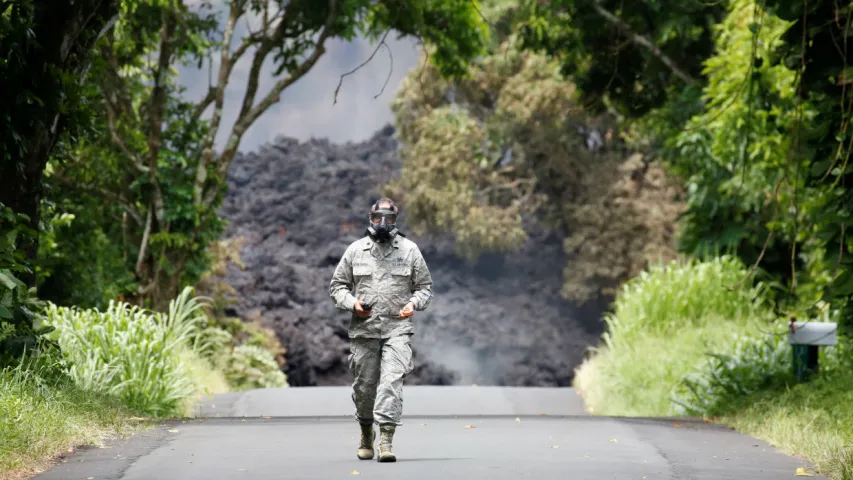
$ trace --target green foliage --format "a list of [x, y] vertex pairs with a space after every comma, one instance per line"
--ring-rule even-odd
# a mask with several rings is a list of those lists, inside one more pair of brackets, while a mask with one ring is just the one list
[[[97, 56], [84, 85], [85, 97], [92, 107], [97, 134], [89, 135], [76, 145], [73, 161], [53, 162], [49, 171], [57, 218], [73, 214], [72, 225], [58, 229], [60, 237], [85, 228], [92, 231], [93, 243], [87, 248], [70, 239], [53, 243], [41, 269], [54, 278], [45, 280], [46, 295], [59, 303], [101, 306], [117, 296], [159, 311], [183, 286], [195, 284], [210, 263], [207, 249], [221, 234], [223, 225], [216, 212], [225, 192], [225, 175], [244, 133], [278, 99], [280, 92], [309, 71], [324, 52], [325, 39], [351, 40], [359, 33], [377, 39], [391, 30], [422, 39], [440, 73], [452, 76], [461, 76], [468, 61], [481, 53], [488, 35], [475, 3], [465, 0], [396, 1], [379, 3], [362, 0], [267, 2], [232, 2], [224, 5], [227, 15], [218, 18], [211, 5], [157, 0], [124, 1], [118, 23], [100, 41]], [[229, 83], [236, 63], [252, 55], [250, 68], [240, 111], [221, 152], [214, 152], [226, 97], [234, 90]], [[178, 84], [175, 66], [182, 63], [201, 67], [208, 57], [222, 58], [216, 80], [202, 100], [190, 100]], [[277, 84], [269, 91], [260, 91], [259, 67], [272, 60]], [[102, 286], [85, 291], [67, 291], [63, 280], [74, 276], [93, 280], [87, 284]], [[255, 24], [243, 38], [231, 38], [235, 26], [252, 16]], [[80, 262], [88, 255], [105, 257], [101, 263]]]
[[48, 355], [26, 355], [13, 367], [0, 368], [0, 478], [17, 478], [23, 473], [34, 475], [40, 470], [46, 469], [57, 454], [67, 453], [68, 449], [81, 444], [100, 445], [108, 434], [124, 434], [132, 429], [130, 418], [133, 413], [116, 398], [82, 389], [76, 385], [67, 375], [63, 375], [60, 363], [52, 352]]
[[767, 3], [767, 9], [789, 23], [771, 61], [796, 73], [799, 79], [798, 94], [800, 101], [817, 111], [818, 115], [805, 118], [793, 134], [802, 146], [796, 153], [802, 155], [806, 163], [805, 167], [797, 171], [798, 177], [804, 179], [808, 191], [798, 203], [809, 220], [802, 236], [835, 258], [825, 264], [829, 285], [824, 290], [824, 300], [842, 308], [840, 320], [843, 334], [853, 336], [853, 305], [849, 300], [853, 291], [853, 260], [849, 255], [853, 250], [853, 239], [845, 233], [853, 211], [853, 194], [849, 187], [853, 174], [853, 166], [849, 161], [853, 148], [849, 131], [851, 95], [849, 62], [844, 52], [849, 51], [852, 42], [848, 33], [853, 14], [848, 7], [840, 7], [833, 1], [821, 0], [804, 4], [790, 0], [774, 0]]
[[[527, 242], [527, 230], [537, 223], [566, 233], [565, 250], [572, 260], [565, 270], [564, 296], [580, 302], [611, 295], [619, 284], [644, 268], [649, 261], [672, 259], [672, 224], [678, 212], [677, 189], [658, 166], [644, 160], [641, 155], [622, 156], [608, 139], [600, 153], [587, 150], [578, 128], [597, 129], [612, 139], [613, 118], [588, 116], [578, 104], [576, 89], [560, 73], [557, 64], [544, 56], [520, 49], [513, 33], [502, 39], [497, 35], [489, 54], [473, 62], [465, 79], [448, 80], [424, 62], [409, 74], [392, 105], [402, 145], [403, 171], [400, 178], [386, 186], [386, 193], [405, 204], [409, 224], [415, 232], [449, 232], [454, 236], [458, 254], [472, 259], [484, 252], [511, 252]], [[504, 4], [492, 5], [488, 13], [508, 23], [516, 11]]]
[[209, 348], [204, 349], [202, 353], [216, 368], [222, 371], [232, 390], [245, 390], [255, 388], [279, 388], [288, 386], [287, 377], [281, 370], [285, 363], [284, 353], [286, 353], [274, 331], [263, 326], [261, 318], [253, 317], [245, 319], [230, 317], [226, 314], [227, 307], [236, 301], [234, 289], [223, 280], [229, 264], [233, 263], [240, 268], [245, 268], [238, 255], [244, 242], [240, 236], [232, 239], [219, 241], [210, 246], [212, 260], [211, 269], [203, 274], [197, 288], [210, 298], [204, 327], [201, 334]]
[[679, 415], [685, 415], [711, 417], [725, 412], [738, 399], [768, 388], [779, 382], [791, 378], [792, 358], [791, 347], [785, 338], [772, 337], [775, 341], [768, 338], [741, 336], [736, 339], [729, 353], [710, 353], [706, 362], [682, 378], [673, 398]]
[[225, 371], [226, 377], [236, 390], [246, 390], [260, 388], [279, 388], [287, 386], [287, 378], [279, 367], [270, 351], [257, 346], [244, 344], [235, 347], [228, 359]]
[[284, 362], [282, 355], [286, 352], [281, 346], [274, 333], [261, 327], [256, 323], [246, 323], [237, 318], [220, 317], [209, 314], [199, 335], [197, 343], [203, 346], [198, 350], [216, 369], [222, 372], [231, 390], [236, 391], [260, 388], [278, 388], [287, 387], [287, 377], [281, 369]]
[[849, 340], [843, 339], [839, 345], [821, 349], [821, 369], [819, 374], [807, 383], [795, 384], [785, 381], [785, 376], [748, 396], [730, 397], [730, 402], [719, 409], [722, 413], [720, 420], [742, 432], [762, 439], [786, 453], [806, 458], [817, 466], [817, 472], [832, 480], [853, 480], [853, 446], [851, 442], [853, 427], [853, 392], [850, 388], [853, 378]]
[[606, 317], [608, 331], [603, 334], [603, 345], [593, 349], [594, 355], [578, 369], [575, 384], [582, 391], [588, 406], [596, 413], [611, 415], [672, 415], [677, 413], [677, 405], [671, 401], [672, 392], [679, 388], [682, 378], [705, 361], [706, 352], [730, 353], [738, 338], [757, 335], [767, 327], [772, 316], [767, 310], [762, 286], [749, 280], [739, 289], [734, 288], [748, 273], [743, 264], [729, 256], [702, 262], [688, 261], [650, 267], [648, 271], [627, 283], [616, 299], [614, 313]]
[[[592, 112], [603, 112], [611, 105], [629, 117], [639, 117], [666, 103], [674, 85], [683, 88], [687, 84], [683, 76], [701, 84], [702, 64], [714, 51], [712, 28], [725, 14], [727, 2], [685, 1], [677, 0], [627, 3], [614, 0], [563, 0], [546, 2], [524, 1], [524, 15], [518, 29], [525, 47], [545, 52], [561, 61], [561, 71], [572, 78], [581, 93], [581, 101]], [[636, 40], [639, 36], [657, 49], [648, 48]]]
[[54, 189], [50, 195], [50, 201], [43, 204], [43, 227], [40, 235], [38, 260], [37, 265], [39, 298], [63, 306], [105, 309], [110, 300], [124, 298], [135, 291], [137, 284], [132, 272], [127, 269], [127, 252], [124, 246], [116, 240], [121, 238], [123, 224], [109, 221], [123, 218], [116, 210], [121, 208], [91, 194], [76, 195], [72, 190]]
[[703, 96], [706, 106], [705, 110], [688, 121], [683, 132], [668, 141], [670, 166], [688, 182], [688, 208], [681, 222], [680, 248], [690, 254], [706, 257], [720, 251], [735, 253], [747, 263], [756, 263], [768, 236], [773, 232], [760, 263], [763, 270], [783, 282], [792, 275], [792, 268], [803, 270], [805, 261], [793, 254], [791, 246], [807, 221], [807, 212], [799, 204], [812, 193], [804, 189], [803, 177], [795, 175], [806, 166], [796, 149], [791, 133], [797, 122], [812, 122], [819, 112], [806, 105], [799, 105], [795, 96], [796, 76], [785, 67], [771, 65], [770, 58], [788, 24], [758, 9], [750, 0], [732, 2], [729, 16], [716, 27], [718, 52], [705, 63], [709, 81]]
[[[32, 236], [32, 232], [27, 225], [27, 216], [17, 215], [0, 202], [0, 367], [10, 365], [27, 351], [39, 351], [50, 344], [42, 337], [53, 329], [48, 326], [42, 326], [39, 312], [43, 304], [36, 296], [34, 288], [30, 288], [15, 275], [30, 271], [26, 260], [17, 248], [19, 236]], [[12, 226], [7, 230], [6, 225]]]
[[152, 313], [126, 303], [112, 301], [105, 312], [49, 305], [46, 310], [47, 323], [56, 328], [52, 335], [62, 348], [63, 360], [69, 375], [77, 385], [86, 390], [114, 396], [136, 411], [146, 415], [165, 416], [180, 414], [183, 400], [195, 394], [199, 386], [194, 384], [182, 356], [185, 351], [202, 351], [207, 347], [199, 332], [201, 302], [190, 297], [191, 289], [185, 289], [181, 296], [171, 301], [168, 313]]
[[761, 283], [744, 282], [749, 272], [740, 261], [729, 256], [722, 256], [703, 262], [692, 260], [673, 261], [666, 265], [653, 265], [626, 283], [623, 287], [614, 305], [614, 312], [605, 317], [610, 330], [603, 336], [608, 346], [619, 341], [628, 341], [635, 332], [642, 331], [655, 335], [664, 335], [675, 332], [689, 324], [701, 325], [710, 315], [733, 319], [750, 317], [763, 309], [765, 287]]

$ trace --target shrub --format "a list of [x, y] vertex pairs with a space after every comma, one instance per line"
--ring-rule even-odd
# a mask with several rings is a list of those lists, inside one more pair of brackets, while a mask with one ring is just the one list
[[159, 416], [180, 414], [183, 400], [197, 393], [199, 387], [192, 382], [190, 368], [181, 356], [188, 350], [194, 352], [210, 348], [198, 330], [200, 301], [190, 297], [191, 289], [185, 289], [181, 296], [171, 302], [168, 314], [152, 313], [126, 303], [112, 301], [105, 312], [62, 307], [51, 304], [46, 309], [47, 323], [57, 328], [52, 334], [62, 349], [64, 363], [70, 376], [78, 386], [89, 391], [106, 393], [119, 397], [124, 403], [142, 414]]
[[270, 351], [257, 346], [244, 344], [234, 347], [232, 355], [228, 357], [228, 361], [225, 371], [226, 377], [236, 390], [259, 388], [278, 388], [287, 386], [287, 378], [279, 367]]
[[232, 390], [243, 390], [257, 388], [276, 388], [287, 387], [287, 377], [281, 369], [284, 363], [283, 355], [285, 351], [272, 331], [264, 328], [257, 322], [244, 322], [238, 318], [210, 317], [200, 335], [206, 346], [202, 351], [203, 355], [218, 369], [222, 371]]
[[673, 261], [668, 264], [654, 266], [625, 285], [616, 300], [614, 312], [605, 318], [609, 329], [603, 336], [603, 345], [592, 349], [593, 356], [577, 370], [575, 383], [592, 412], [613, 415], [671, 415], [676, 413], [676, 405], [671, 400], [683, 377], [705, 361], [705, 352], [728, 352], [741, 336], [758, 335], [772, 317], [765, 305], [763, 284], [754, 285], [747, 280], [742, 288], [734, 289], [748, 274], [747, 268], [736, 259], [726, 256], [704, 262], [690, 261]]
[[773, 382], [790, 376], [792, 365], [792, 352], [786, 338], [770, 337], [755, 337], [740, 335], [728, 353], [708, 353], [708, 358], [693, 371], [682, 377], [673, 399], [676, 404], [677, 413], [683, 415], [714, 416], [724, 412], [735, 401], [770, 386]]
[[37, 234], [27, 226], [28, 216], [13, 213], [11, 209], [0, 203], [0, 367], [13, 364], [28, 351], [39, 350], [47, 345], [43, 335], [48, 334], [51, 328], [41, 326], [38, 312], [44, 305], [35, 295], [35, 289], [29, 288], [19, 277], [33, 272], [18, 245], [22, 241], [31, 241]]
[[[736, 257], [722, 256], [703, 262], [692, 260], [675, 260], [665, 265], [659, 264], [651, 267], [626, 283], [616, 299], [614, 313], [604, 316], [609, 329], [604, 335], [605, 342], [609, 347], [615, 342], [623, 343], [630, 342], [639, 331], [654, 335], [661, 335], [674, 332], [686, 326], [703, 326], [710, 319], [747, 320], [763, 314], [765, 287], [760, 283], [755, 285], [742, 281], [748, 276], [748, 270]], [[740, 288], [733, 288], [744, 282]]]

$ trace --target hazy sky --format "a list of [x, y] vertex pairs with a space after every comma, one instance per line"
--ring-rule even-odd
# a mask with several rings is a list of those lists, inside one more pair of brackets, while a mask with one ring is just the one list
[[[407, 72], [416, 65], [419, 57], [419, 47], [414, 39], [397, 40], [392, 33], [386, 40], [393, 56], [393, 71], [383, 94], [373, 99], [381, 90], [391, 67], [388, 49], [381, 47], [371, 62], [357, 72], [344, 78], [337, 103], [333, 105], [334, 94], [340, 75], [354, 68], [369, 57], [376, 45], [362, 39], [347, 43], [336, 40], [326, 42], [326, 52], [306, 75], [288, 88], [281, 96], [281, 100], [260, 117], [243, 137], [240, 148], [243, 152], [256, 150], [258, 146], [274, 140], [277, 135], [291, 136], [302, 140], [325, 137], [336, 143], [362, 140], [370, 136], [387, 123], [393, 122], [390, 103]], [[226, 96], [223, 119], [217, 139], [217, 147], [222, 147], [238, 112], [245, 89], [253, 51], [245, 54], [232, 73]], [[188, 94], [194, 99], [200, 98], [208, 89], [208, 69], [206, 64], [200, 71], [192, 67], [181, 69], [181, 83], [188, 88]], [[273, 61], [270, 54], [262, 69], [259, 91], [256, 97], [257, 103], [278, 78], [272, 76]], [[247, 29], [244, 20], [235, 33], [234, 47]], [[219, 67], [214, 57], [214, 80]]]

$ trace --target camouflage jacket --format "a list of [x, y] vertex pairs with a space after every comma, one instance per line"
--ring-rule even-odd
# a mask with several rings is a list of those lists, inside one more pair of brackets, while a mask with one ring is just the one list
[[[389, 248], [382, 250], [368, 235], [350, 244], [339, 262], [330, 282], [330, 296], [338, 309], [353, 312], [349, 333], [350, 338], [389, 338], [394, 336], [414, 333], [412, 318], [399, 318], [399, 312], [407, 303], [412, 302], [416, 311], [424, 311], [432, 300], [432, 278], [421, 252], [415, 243], [399, 235], [393, 239]], [[361, 318], [354, 311], [356, 298], [373, 306], [371, 317]]]

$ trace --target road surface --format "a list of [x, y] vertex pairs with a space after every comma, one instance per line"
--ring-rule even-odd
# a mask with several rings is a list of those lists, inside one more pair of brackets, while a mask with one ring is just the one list
[[357, 460], [358, 428], [351, 416], [353, 409], [347, 387], [270, 389], [219, 395], [200, 406], [197, 420], [163, 422], [162, 426], [109, 444], [109, 448], [91, 448], [72, 455], [51, 470], [34, 478], [44, 480], [69, 479], [182, 479], [228, 480], [263, 479], [498, 479], [502, 478], [620, 480], [723, 480], [727, 479], [770, 480], [793, 478], [798, 467], [812, 468], [803, 460], [781, 454], [765, 443], [720, 426], [694, 420], [606, 418], [586, 415], [581, 400], [572, 389], [475, 387], [406, 387], [404, 391], [404, 424], [395, 437], [396, 464]]

